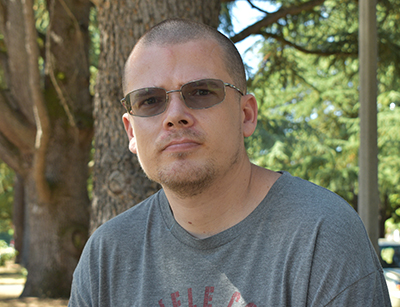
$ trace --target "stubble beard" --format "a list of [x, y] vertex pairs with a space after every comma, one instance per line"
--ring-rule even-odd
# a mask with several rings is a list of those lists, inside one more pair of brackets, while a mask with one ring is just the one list
[[239, 149], [235, 154], [230, 157], [230, 162], [225, 169], [219, 168], [216, 166], [216, 162], [212, 159], [208, 159], [201, 165], [191, 165], [191, 161], [186, 161], [187, 154], [184, 153], [176, 154], [175, 158], [183, 163], [176, 165], [168, 165], [164, 167], [158, 167], [154, 177], [147, 173], [148, 178], [160, 184], [164, 189], [168, 189], [181, 199], [191, 198], [201, 194], [208, 190], [219, 178], [223, 178], [226, 174], [239, 160]]
[[205, 161], [202, 166], [196, 166], [186, 165], [191, 163], [184, 160], [184, 154], [180, 154], [180, 158], [182, 162], [180, 167], [175, 165], [175, 167], [180, 169], [174, 169], [174, 167], [167, 166], [163, 168], [158, 168], [156, 181], [161, 184], [164, 188], [168, 189], [177, 195], [178, 197], [183, 199], [193, 197], [200, 194], [212, 185], [217, 172], [214, 161], [210, 159]]
[[[155, 170], [155, 172], [151, 174], [146, 171], [139, 158], [142, 168], [149, 179], [158, 183], [165, 189], [168, 189], [182, 199], [194, 197], [205, 192], [219, 180], [219, 178], [223, 178], [239, 161], [241, 157], [241, 150], [238, 146], [233, 154], [225, 158], [230, 160], [229, 162], [223, 166], [219, 166], [217, 161], [215, 159], [211, 158], [206, 159], [201, 165], [198, 165], [190, 159], [190, 153], [171, 153], [170, 155], [174, 158], [175, 162], [164, 166], [158, 165]], [[185, 136], [192, 136], [199, 140], [204, 140], [203, 136], [201, 136], [194, 134], [190, 131], [185, 131], [180, 135]], [[239, 129], [237, 133], [242, 133]]]

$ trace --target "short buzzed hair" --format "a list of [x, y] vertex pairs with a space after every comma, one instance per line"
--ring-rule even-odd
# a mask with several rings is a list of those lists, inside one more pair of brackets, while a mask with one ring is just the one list
[[[222, 56], [227, 71], [237, 87], [239, 87], [245, 94], [246, 90], [246, 75], [242, 59], [237, 49], [232, 41], [224, 35], [215, 29], [205, 24], [185, 19], [179, 19], [168, 19], [161, 22], [148, 30], [139, 40], [136, 45], [136, 46], [140, 44], [147, 45], [155, 44], [160, 45], [165, 45], [178, 44], [201, 39], [213, 39], [218, 43], [224, 52], [224, 56]], [[126, 73], [126, 63], [123, 79], [124, 88], [126, 84], [124, 80]]]

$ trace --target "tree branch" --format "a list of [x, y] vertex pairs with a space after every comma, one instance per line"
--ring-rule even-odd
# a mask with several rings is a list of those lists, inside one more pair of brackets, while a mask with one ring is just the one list
[[37, 42], [37, 35], [35, 25], [35, 21], [33, 9], [33, 4], [32, 0], [22, 0], [23, 8], [23, 14], [25, 22], [25, 44], [28, 57], [29, 88], [30, 88], [32, 100], [34, 104], [34, 112], [37, 131], [35, 144], [36, 150], [34, 164], [34, 176], [37, 187], [39, 197], [44, 201], [48, 201], [50, 198], [50, 189], [45, 177], [46, 156], [50, 135], [50, 122], [41, 89], [40, 84], [40, 76], [38, 64], [39, 52]]
[[0, 132], [13, 144], [22, 152], [26, 153], [28, 152], [32, 153], [34, 148], [35, 132], [35, 127], [30, 127], [28, 121], [24, 119], [22, 114], [20, 114], [15, 110], [10, 107], [11, 103], [8, 102], [10, 98], [3, 90], [0, 94]]
[[17, 105], [18, 108], [25, 116], [31, 124], [35, 124], [34, 120], [31, 96], [29, 88], [28, 59], [25, 43], [25, 21], [23, 17], [22, 4], [22, 0], [14, 1], [7, 1], [1, 0], [3, 4], [2, 10], [4, 10], [2, 17], [4, 20], [4, 38], [5, 48], [7, 51], [7, 64], [2, 67], [6, 69], [6, 77], [10, 91], [13, 96], [12, 102], [16, 102], [15, 108]]
[[[76, 120], [70, 106], [72, 101], [71, 97], [66, 89], [62, 84], [57, 81], [55, 74], [55, 69], [54, 60], [52, 56], [48, 56], [46, 66], [46, 72], [50, 78], [55, 89], [69, 121], [70, 126], [77, 128]], [[72, 22], [75, 29], [75, 33], [78, 38], [78, 40], [80, 43], [83, 39], [82, 31], [81, 31], [79, 23], [77, 19], [64, 0], [59, 0], [60, 5], [61, 5], [65, 12]], [[45, 46], [46, 48], [46, 54], [51, 55], [51, 38], [52, 28], [54, 19], [54, 11], [55, 1], [52, 1], [49, 6], [50, 19], [47, 32], [47, 37]], [[82, 52], [82, 58], [84, 62], [83, 65], [87, 67], [88, 63], [85, 63], [86, 58], [84, 50]], [[78, 49], [82, 47], [79, 43]]]
[[247, 1], [252, 8], [257, 10], [265, 14], [269, 14], [269, 12], [265, 11], [258, 7], [254, 5], [251, 1], [252, 0], [247, 0]]
[[3, 135], [0, 131], [0, 156], [2, 160], [3, 161], [12, 169], [17, 173], [23, 176], [26, 170], [24, 167], [24, 164], [21, 158], [19, 150], [3, 136]]
[[303, 47], [297, 45], [291, 42], [286, 40], [284, 37], [274, 34], [263, 32], [257, 33], [262, 35], [266, 38], [273, 38], [278, 41], [279, 41], [285, 45], [290, 46], [306, 54], [313, 54], [323, 56], [337, 55], [354, 56], [358, 56], [358, 51], [352, 52], [347, 52], [339, 50], [332, 51], [314, 50], [309, 50]]
[[3, 79], [4, 84], [3, 86], [8, 89], [9, 87], [10, 89], [10, 69], [8, 63], [9, 58], [5, 52], [0, 51], [0, 67], [1, 67], [3, 71], [4, 81]]
[[312, 9], [316, 6], [321, 4], [325, 2], [325, 0], [312, 0], [307, 2], [300, 5], [284, 8], [279, 9], [277, 12], [268, 14], [268, 16], [248, 27], [243, 30], [239, 33], [230, 38], [234, 43], [236, 43], [244, 39], [253, 34], [258, 34], [262, 28], [270, 25], [274, 23], [287, 15], [294, 15], [298, 14], [303, 11], [307, 11]]

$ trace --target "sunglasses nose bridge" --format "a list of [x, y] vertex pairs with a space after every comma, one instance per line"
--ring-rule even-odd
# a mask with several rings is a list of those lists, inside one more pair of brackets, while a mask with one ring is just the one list
[[171, 93], [180, 92], [180, 96], [183, 102], [184, 101], [185, 101], [183, 96], [182, 89], [177, 89], [179, 90], [174, 90], [166, 91], [167, 102], [169, 102], [169, 94]]

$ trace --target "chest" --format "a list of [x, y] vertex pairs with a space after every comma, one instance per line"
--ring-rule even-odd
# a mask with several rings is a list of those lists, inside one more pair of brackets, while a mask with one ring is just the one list
[[145, 243], [143, 249], [133, 251], [120, 258], [113, 267], [103, 272], [104, 276], [101, 280], [100, 288], [104, 289], [101, 296], [106, 297], [105, 301], [110, 301], [110, 306], [198, 307], [250, 307], [290, 305], [295, 301], [297, 306], [305, 305], [308, 284], [306, 280], [310, 273], [311, 260], [306, 257], [307, 253], [295, 246], [282, 248], [283, 244], [275, 245], [265, 243], [265, 238], [256, 238], [241, 240], [235, 240], [217, 248], [208, 250], [196, 250], [168, 237], [155, 244], [152, 239]]

